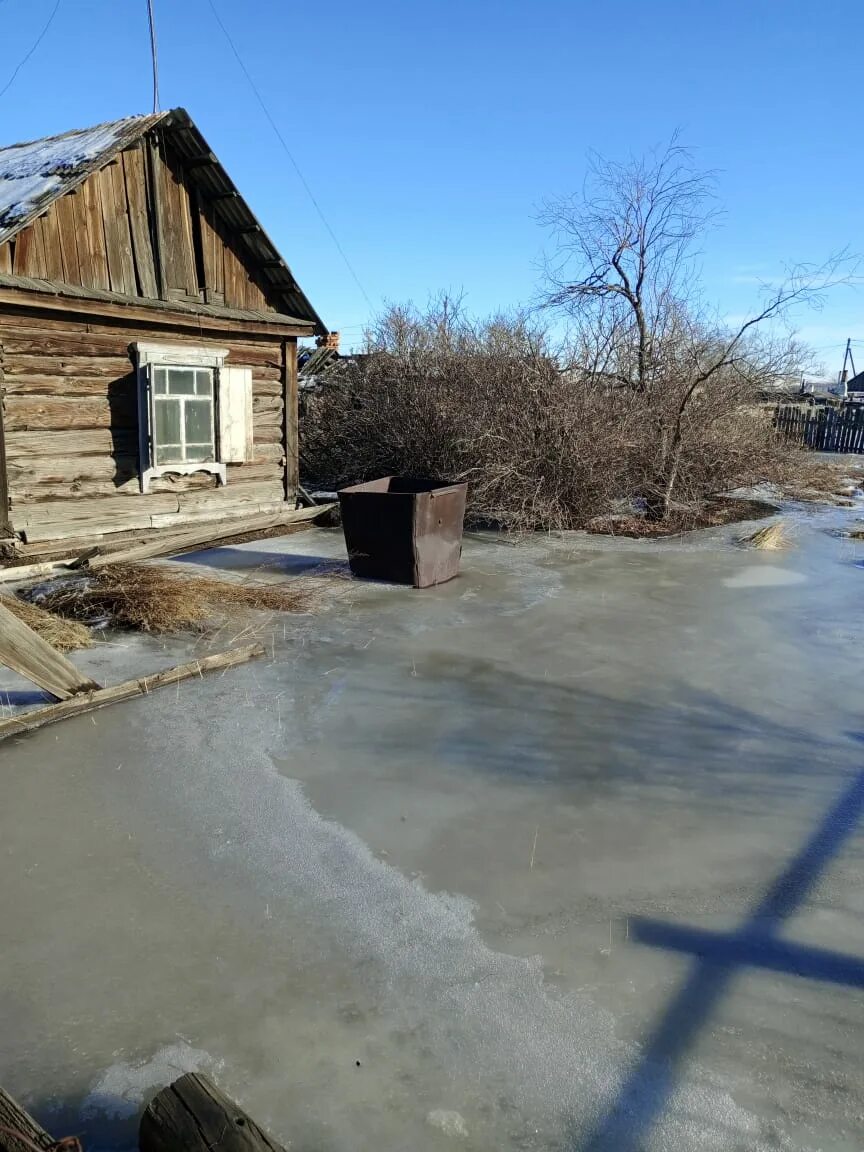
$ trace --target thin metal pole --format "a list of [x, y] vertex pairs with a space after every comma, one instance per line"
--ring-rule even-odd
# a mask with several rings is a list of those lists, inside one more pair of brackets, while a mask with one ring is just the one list
[[153, 90], [153, 110], [154, 114], [159, 111], [158, 63], [155, 24], [153, 8], [153, 0], [147, 0], [152, 66]]

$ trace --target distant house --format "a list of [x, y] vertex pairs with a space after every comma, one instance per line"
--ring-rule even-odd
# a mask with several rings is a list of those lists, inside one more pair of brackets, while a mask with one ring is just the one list
[[297, 338], [326, 334], [326, 328], [263, 229], [185, 111], [177, 109], [0, 149], [0, 535], [14, 536], [25, 552], [54, 541], [78, 544], [120, 533], [134, 535], [293, 507], [297, 488]]
[[864, 401], [864, 372], [861, 372], [849, 379], [846, 384], [846, 394], [848, 398], [858, 401]]

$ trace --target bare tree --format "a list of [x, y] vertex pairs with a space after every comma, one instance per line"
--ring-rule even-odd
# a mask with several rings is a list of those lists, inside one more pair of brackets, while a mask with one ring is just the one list
[[655, 433], [652, 463], [641, 483], [650, 518], [668, 517], [681, 479], [686, 436], [697, 414], [703, 424], [727, 418], [731, 408], [752, 400], [755, 381], [799, 370], [802, 350], [791, 337], [759, 341], [753, 337], [760, 324], [786, 316], [793, 304], [818, 304], [827, 288], [849, 277], [848, 258], [842, 255], [817, 268], [798, 266], [777, 286], [770, 288], [754, 313], [732, 329], [706, 319], [700, 303], [695, 263], [697, 240], [716, 217], [713, 174], [697, 170], [691, 154], [674, 139], [661, 153], [620, 164], [594, 156], [582, 195], [549, 201], [541, 218], [555, 236], [557, 249], [547, 264], [546, 305], [566, 312], [596, 351], [583, 362], [588, 375], [598, 372], [635, 395]]
[[564, 310], [583, 324], [586, 319], [615, 336], [614, 372], [621, 384], [643, 393], [650, 388], [654, 373], [658, 340], [677, 301], [690, 294], [695, 242], [716, 215], [712, 173], [698, 171], [689, 152], [674, 139], [661, 154], [620, 164], [593, 154], [583, 194], [548, 201], [540, 219], [556, 236], [556, 254], [547, 262], [548, 304]]

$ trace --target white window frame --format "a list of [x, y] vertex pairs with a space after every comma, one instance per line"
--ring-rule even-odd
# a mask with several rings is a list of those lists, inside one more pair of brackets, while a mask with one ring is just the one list
[[[215, 475], [221, 485], [227, 484], [227, 465], [220, 461], [219, 402], [219, 377], [229, 353], [229, 349], [138, 342], [134, 346], [138, 392], [139, 449], [141, 493], [148, 493], [152, 478], [170, 473], [186, 475], [201, 471]], [[153, 436], [153, 399], [151, 387], [154, 366], [173, 368], [208, 368], [213, 370], [213, 409], [214, 461], [161, 464], [155, 464]]]

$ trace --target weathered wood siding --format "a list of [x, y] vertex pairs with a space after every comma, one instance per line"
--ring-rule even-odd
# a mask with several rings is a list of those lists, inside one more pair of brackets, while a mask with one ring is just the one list
[[278, 307], [239, 254], [237, 239], [218, 221], [212, 204], [202, 200], [180, 158], [154, 135], [121, 153], [77, 188], [51, 205], [43, 215], [0, 247], [0, 272], [117, 292], [130, 297], [178, 299], [274, 312]]
[[[12, 530], [27, 542], [84, 538], [113, 532], [177, 527], [226, 517], [279, 510], [296, 491], [296, 459], [286, 460], [285, 396], [289, 395], [296, 342], [275, 336], [238, 336], [235, 332], [207, 337], [120, 323], [80, 322], [46, 315], [0, 313], [0, 359], [3, 391], [2, 420], [5, 442], [9, 519]], [[252, 462], [228, 465], [228, 484], [221, 488], [210, 474], [171, 475], [152, 480], [152, 492], [142, 495], [139, 484], [137, 389], [129, 345], [138, 340], [230, 348], [228, 363], [252, 369], [254, 449]], [[294, 445], [294, 417], [290, 414], [287, 441]]]

